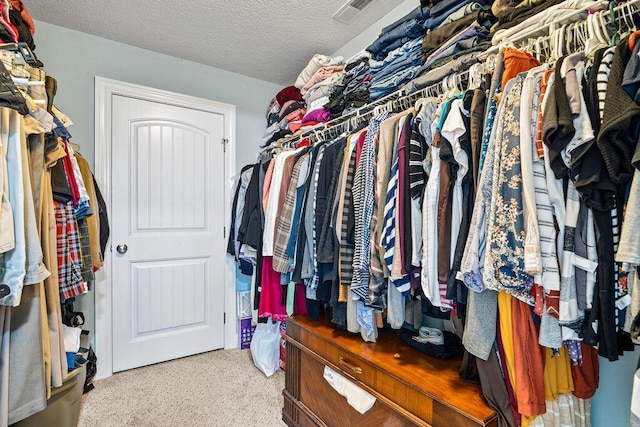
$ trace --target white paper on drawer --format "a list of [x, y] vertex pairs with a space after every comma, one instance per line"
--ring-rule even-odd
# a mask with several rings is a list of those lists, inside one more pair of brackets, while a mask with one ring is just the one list
[[350, 381], [329, 367], [325, 366], [324, 369], [324, 378], [338, 393], [346, 398], [348, 403], [355, 409], [362, 414], [366, 412], [375, 404], [376, 398], [372, 395], [354, 384]]
[[640, 417], [640, 368], [635, 373], [634, 377], [631, 404], [631, 411], [636, 417]]

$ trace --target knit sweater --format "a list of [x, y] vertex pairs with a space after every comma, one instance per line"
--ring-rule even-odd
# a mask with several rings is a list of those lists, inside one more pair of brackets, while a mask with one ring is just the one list
[[608, 172], [611, 179], [615, 184], [620, 185], [627, 183], [633, 177], [633, 167], [631, 162], [640, 129], [640, 107], [624, 90], [621, 85], [625, 68], [629, 60], [631, 53], [628, 48], [628, 43], [624, 40], [616, 48], [606, 93], [604, 112], [601, 130], [596, 142], [602, 154]]
[[544, 143], [549, 147], [550, 163], [556, 178], [562, 178], [567, 174], [568, 170], [567, 166], [563, 163], [561, 152], [569, 143], [575, 134], [575, 129], [572, 118], [570, 105], [567, 96], [566, 88], [561, 75], [561, 69], [564, 58], [560, 58], [556, 63], [555, 80], [555, 84], [553, 90], [550, 94], [549, 102], [546, 104], [543, 116], [543, 127]]

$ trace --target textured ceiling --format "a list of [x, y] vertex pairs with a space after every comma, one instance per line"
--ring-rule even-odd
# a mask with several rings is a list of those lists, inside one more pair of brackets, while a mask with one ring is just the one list
[[401, 0], [374, 0], [348, 25], [330, 18], [347, 0], [263, 0], [243, 1], [221, 0], [195, 0], [184, 2], [161, 0], [134, 1], [130, 0], [24, 0], [29, 12], [35, 19], [139, 47], [284, 85], [292, 83], [314, 53], [331, 54], [403, 1]]

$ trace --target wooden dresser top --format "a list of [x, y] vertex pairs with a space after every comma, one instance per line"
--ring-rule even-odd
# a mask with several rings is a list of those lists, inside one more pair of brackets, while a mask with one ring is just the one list
[[297, 316], [288, 320], [287, 333], [289, 337], [303, 345], [309, 335], [322, 339], [342, 348], [355, 356], [376, 366], [406, 386], [413, 388], [458, 412], [479, 420], [489, 420], [495, 417], [495, 413], [485, 402], [480, 386], [465, 382], [459, 378], [458, 371], [461, 364], [461, 357], [443, 360], [432, 357], [408, 346], [399, 339], [400, 332], [386, 328], [379, 330], [379, 340], [375, 343], [364, 342], [359, 335], [340, 330], [325, 320], [313, 320], [305, 316]]

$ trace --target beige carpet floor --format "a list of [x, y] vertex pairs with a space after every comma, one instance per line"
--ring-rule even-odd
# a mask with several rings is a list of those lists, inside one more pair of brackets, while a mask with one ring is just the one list
[[107, 379], [95, 381], [95, 389], [85, 396], [79, 423], [80, 427], [101, 426], [142, 426], [146, 427], [185, 426], [283, 426], [282, 418], [284, 371], [279, 371], [268, 379], [254, 366], [249, 350], [221, 350], [118, 373]]

